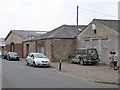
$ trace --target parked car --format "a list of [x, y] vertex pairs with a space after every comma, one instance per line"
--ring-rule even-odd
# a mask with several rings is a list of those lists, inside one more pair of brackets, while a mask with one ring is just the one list
[[20, 60], [19, 57], [18, 53], [14, 52], [8, 52], [7, 55], [7, 60]]
[[26, 61], [26, 65], [33, 65], [34, 67], [38, 66], [49, 67], [50, 65], [50, 61], [44, 54], [40, 53], [31, 53], [27, 56]]
[[5, 51], [3, 51], [2, 57], [3, 59], [7, 59], [7, 52]]
[[73, 55], [69, 56], [69, 61], [68, 59], [69, 63], [78, 63], [82, 65], [89, 64], [90, 63], [91, 64], [95, 64], [100, 61], [98, 53], [96, 49], [94, 48], [81, 48], [77, 49]]

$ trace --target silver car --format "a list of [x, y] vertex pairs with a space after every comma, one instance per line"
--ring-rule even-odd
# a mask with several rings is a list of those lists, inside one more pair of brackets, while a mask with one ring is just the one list
[[38, 66], [49, 67], [50, 65], [50, 61], [44, 54], [40, 53], [31, 53], [27, 56], [26, 61], [26, 65], [33, 65], [34, 67]]
[[7, 55], [7, 60], [18, 60], [19, 62], [20, 59], [18, 53], [14, 52], [8, 52]]

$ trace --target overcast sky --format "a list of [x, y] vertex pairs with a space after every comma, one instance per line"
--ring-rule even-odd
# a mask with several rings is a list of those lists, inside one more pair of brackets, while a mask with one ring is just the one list
[[79, 7], [79, 25], [86, 25], [90, 23], [94, 18], [99, 19], [118, 19], [118, 1], [120, 0], [0, 0], [0, 38], [5, 38], [10, 31], [11, 30], [34, 30], [45, 31], [49, 31], [54, 29], [64, 24], [71, 25], [76, 25], [76, 12], [77, 4]]

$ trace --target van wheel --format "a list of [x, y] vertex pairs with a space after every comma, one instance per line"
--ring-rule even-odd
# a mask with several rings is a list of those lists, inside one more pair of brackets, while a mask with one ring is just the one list
[[84, 60], [82, 59], [80, 59], [80, 65], [84, 65]]

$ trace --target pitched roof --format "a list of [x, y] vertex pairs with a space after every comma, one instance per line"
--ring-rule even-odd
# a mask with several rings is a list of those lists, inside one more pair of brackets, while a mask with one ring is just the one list
[[46, 31], [36, 31], [24, 30], [11, 30], [7, 36], [6, 35], [5, 41], [11, 33], [14, 33], [19, 36], [23, 38], [32, 37], [39, 37], [41, 35], [46, 33]]
[[114, 29], [114, 30], [118, 31], [118, 20], [112, 20], [100, 19], [93, 19], [109, 27], [110, 28]]
[[78, 27], [75, 25], [63, 25], [51, 31], [46, 33], [46, 34], [41, 35], [40, 38], [37, 39], [40, 39], [53, 38], [75, 38], [75, 36], [76, 36], [87, 26], [85, 25], [79, 25]]

